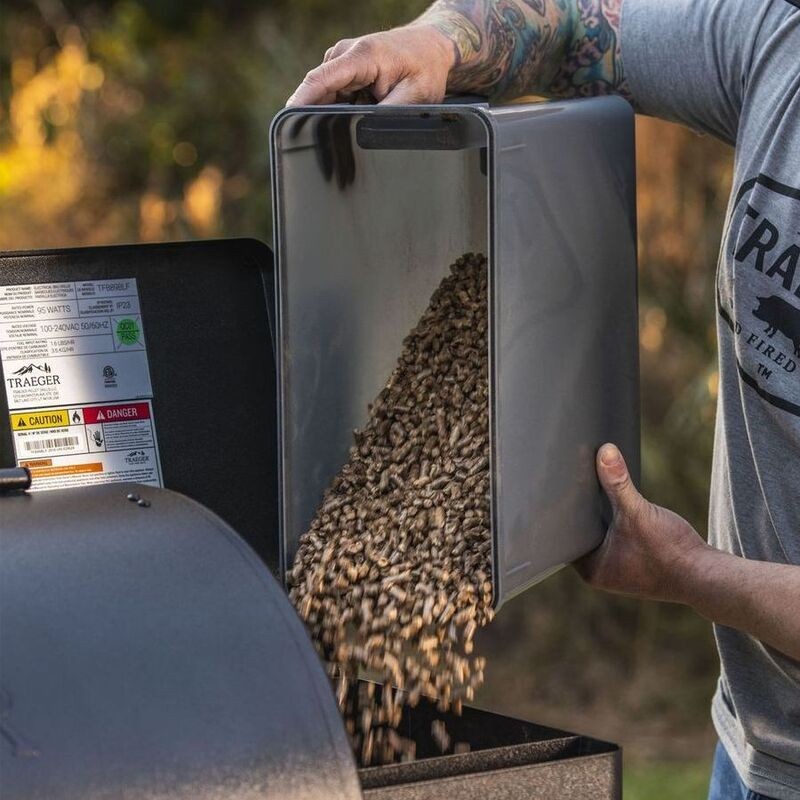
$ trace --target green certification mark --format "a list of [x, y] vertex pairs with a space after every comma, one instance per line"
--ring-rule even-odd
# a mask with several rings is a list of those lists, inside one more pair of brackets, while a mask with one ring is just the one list
[[116, 327], [116, 334], [119, 344], [129, 346], [139, 343], [140, 333], [140, 328], [135, 319], [125, 318], [118, 321]]

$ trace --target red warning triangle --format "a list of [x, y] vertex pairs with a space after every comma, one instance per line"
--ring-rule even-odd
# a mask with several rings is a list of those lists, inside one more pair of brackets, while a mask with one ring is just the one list
[[99, 421], [103, 421], [105, 420], [105, 416], [103, 412], [101, 411], [100, 410], [97, 414], [97, 420]]

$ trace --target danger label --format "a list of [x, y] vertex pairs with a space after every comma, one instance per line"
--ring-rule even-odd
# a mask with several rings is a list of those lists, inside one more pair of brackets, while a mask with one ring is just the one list
[[84, 408], [84, 419], [87, 424], [108, 423], [138, 420], [145, 420], [150, 419], [150, 407], [149, 403], [135, 403], [131, 404], [108, 406], [90, 407]]

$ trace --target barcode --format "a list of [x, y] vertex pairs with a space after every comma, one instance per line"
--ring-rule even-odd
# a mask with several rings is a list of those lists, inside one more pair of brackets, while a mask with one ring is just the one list
[[78, 437], [71, 437], [59, 437], [43, 439], [23, 440], [22, 444], [27, 452], [35, 452], [39, 451], [66, 448], [70, 448], [78, 445], [80, 441]]

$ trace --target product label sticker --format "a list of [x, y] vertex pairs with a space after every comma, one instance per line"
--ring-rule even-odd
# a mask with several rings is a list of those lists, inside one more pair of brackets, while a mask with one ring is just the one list
[[0, 287], [0, 350], [17, 464], [30, 468], [33, 478], [33, 491], [126, 481], [163, 486], [152, 404], [152, 389], [136, 279], [113, 279], [102, 281], [71, 282]]

